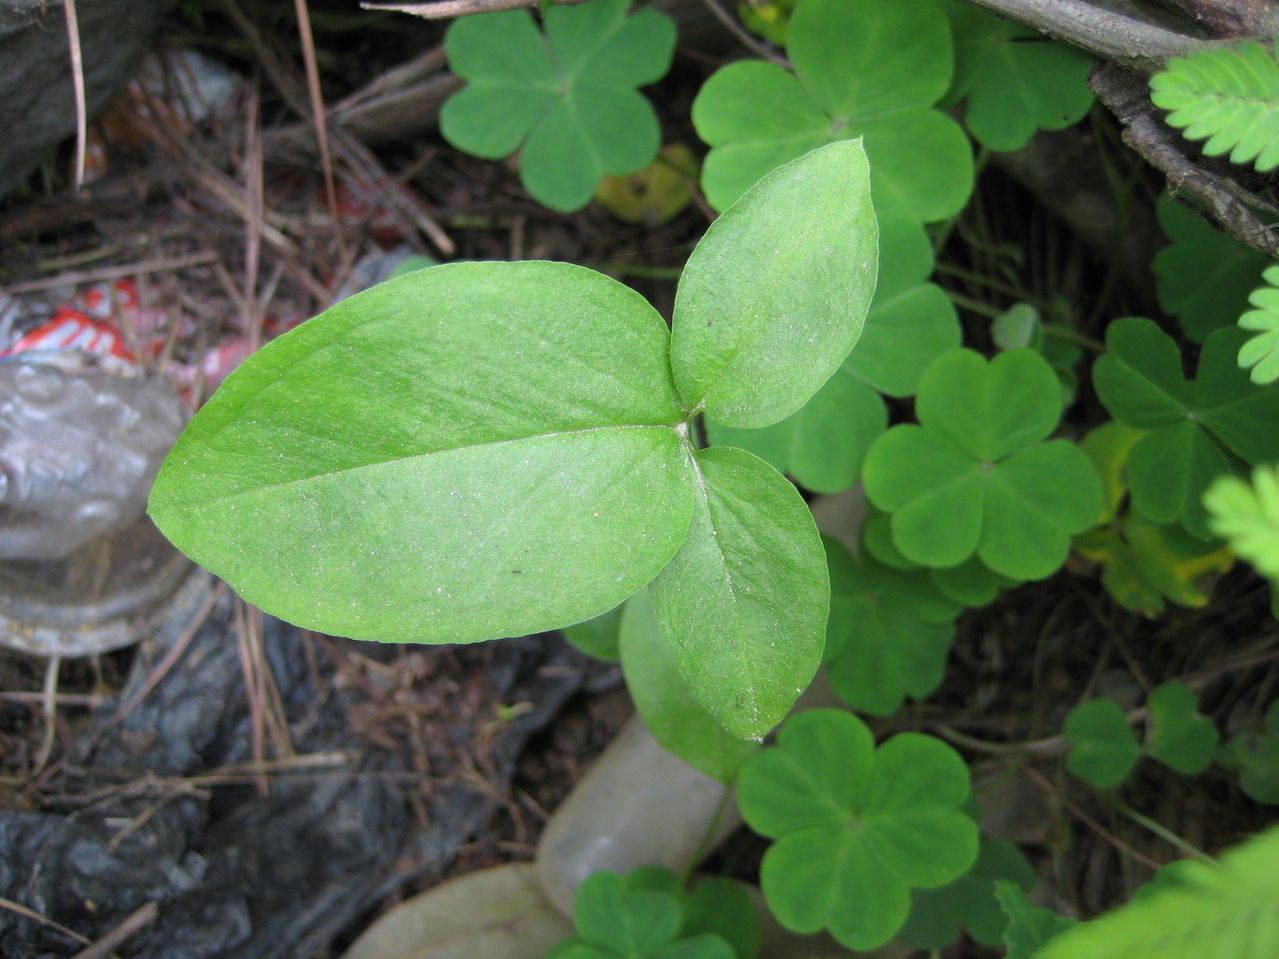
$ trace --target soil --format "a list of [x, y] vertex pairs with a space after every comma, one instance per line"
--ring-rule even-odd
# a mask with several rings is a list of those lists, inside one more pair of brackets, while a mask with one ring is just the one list
[[[231, 67], [239, 78], [229, 102], [196, 123], [135, 92], [118, 102], [95, 126], [104, 161], [82, 190], [68, 184], [69, 147], [0, 205], [0, 288], [57, 298], [89, 283], [135, 275], [147, 306], [166, 318], [160, 354], [144, 361], [162, 374], [195, 363], [211, 349], [242, 338], [253, 344], [324, 307], [358, 260], [401, 245], [440, 259], [553, 259], [588, 265], [630, 283], [669, 317], [679, 267], [711, 217], [697, 199], [662, 227], [624, 224], [597, 202], [573, 216], [550, 212], [529, 199], [510, 163], [477, 161], [444, 143], [428, 117], [403, 117], [400, 131], [382, 129], [375, 154], [338, 146], [332, 166], [341, 211], [335, 220], [319, 154], [266, 160], [310, 118], [297, 94], [308, 87], [289, 2], [258, 3], [237, 19], [217, 3], [188, 0], [163, 25], [160, 43], [167, 50], [199, 50]], [[197, 790], [208, 822], [239, 822], [241, 804], [264, 801], [298, 775], [302, 741], [345, 751], [350, 769], [377, 770], [391, 786], [404, 845], [371, 870], [367, 902], [319, 941], [278, 955], [335, 956], [376, 914], [430, 882], [486, 865], [531, 858], [542, 823], [632, 710], [616, 667], [586, 662], [555, 636], [537, 637], [517, 665], [489, 650], [378, 647], [308, 634], [296, 635], [295, 693], [286, 691], [254, 614], [226, 593], [211, 608], [243, 679], [226, 687], [244, 711], [222, 740], [207, 742], [175, 766], [146, 758], [154, 744], [103, 729], [114, 715], [163, 692], [166, 646], [145, 644], [61, 662], [54, 677], [41, 657], [0, 648], [0, 810], [93, 821], [103, 804], [130, 795], [147, 801], [108, 813], [135, 822], [155, 800]], [[1196, 682], [1203, 709], [1227, 730], [1243, 726], [1274, 689], [1276, 634], [1264, 585], [1239, 568], [1216, 583], [1213, 606], [1147, 620], [1118, 608], [1097, 585], [1097, 570], [1079, 562], [1047, 583], [1012, 591], [985, 609], [963, 616], [943, 689], [882, 726], [946, 730], [994, 788], [993, 831], [1021, 843], [1041, 875], [1042, 897], [1083, 916], [1115, 904], [1179, 852], [1064, 773], [1060, 763], [1009, 764], [1004, 746], [1055, 735], [1068, 708], [1101, 691], [1132, 698], [1172, 676]], [[1000, 310], [1024, 298], [1096, 340], [1109, 317], [1157, 313], [1149, 294], [1007, 173], [992, 165], [942, 251], [952, 292]], [[441, 25], [315, 0], [310, 4], [325, 102], [337, 103], [441, 42]], [[1125, 800], [1198, 848], [1219, 850], [1274, 818], [1239, 792], [1235, 775], [1216, 768], [1190, 780], [1147, 762]], [[667, 139], [702, 149], [687, 120], [692, 96], [716, 65], [741, 55], [732, 38], [701, 21], [680, 46], [672, 74], [651, 90]], [[437, 800], [459, 781], [472, 788], [469, 808], [483, 808], [436, 861], [415, 858], [415, 841], [438, 815]], [[1150, 198], [1160, 187], [1126, 156], [1104, 114], [1064, 135], [1083, 139]], [[761, 843], [745, 834], [718, 853], [717, 864], [752, 879]], [[29, 917], [23, 935], [53, 955], [70, 955], [83, 946]], [[131, 779], [103, 773], [102, 742], [128, 755]], [[982, 347], [989, 319], [965, 312], [966, 342]], [[117, 922], [65, 911], [94, 939]], [[536, 723], [510, 715], [516, 693], [534, 696]], [[1075, 408], [1072, 429], [1099, 421], [1098, 410]], [[962, 944], [944, 952], [950, 958], [994, 954]], [[187, 386], [193, 403], [208, 393], [208, 384], [200, 376]], [[148, 940], [144, 934], [118, 949], [125, 956]]]

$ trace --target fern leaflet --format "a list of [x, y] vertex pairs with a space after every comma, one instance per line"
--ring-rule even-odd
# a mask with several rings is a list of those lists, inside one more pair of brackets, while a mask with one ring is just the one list
[[1204, 502], [1210, 514], [1210, 527], [1213, 532], [1226, 538], [1235, 553], [1252, 564], [1263, 575], [1279, 583], [1279, 468], [1260, 468], [1254, 471], [1252, 485], [1235, 476], [1220, 477], [1206, 492]]
[[1035, 955], [1035, 959], [1253, 959], [1279, 955], [1279, 868], [1279, 827], [1275, 827], [1224, 853], [1219, 866], [1197, 861], [1179, 861], [1176, 872], [1124, 906], [1093, 921], [1064, 930]]
[[1208, 139], [1202, 150], [1208, 157], [1229, 153], [1232, 163], [1253, 162], [1257, 170], [1267, 172], [1279, 165], [1279, 67], [1269, 49], [1254, 41], [1241, 42], [1237, 47], [1206, 50], [1168, 61], [1166, 70], [1150, 78], [1153, 104], [1171, 112], [1166, 122], [1183, 130], [1183, 135], [1192, 140]]
[[1257, 308], [1246, 312], [1238, 319], [1238, 325], [1257, 334], [1242, 346], [1238, 355], [1238, 364], [1244, 368], [1251, 367], [1251, 380], [1261, 386], [1279, 380], [1279, 266], [1271, 266], [1262, 274], [1267, 285], [1259, 288], [1250, 295], [1249, 302]]

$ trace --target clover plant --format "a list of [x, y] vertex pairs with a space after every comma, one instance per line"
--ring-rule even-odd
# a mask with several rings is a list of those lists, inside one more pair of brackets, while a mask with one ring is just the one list
[[519, 149], [521, 180], [534, 198], [554, 210], [570, 212], [588, 204], [602, 176], [630, 174], [648, 165], [658, 153], [661, 132], [652, 106], [634, 88], [659, 80], [668, 71], [676, 35], [671, 18], [649, 9], [628, 17], [629, 0], [596, 0], [576, 6], [555, 5], [545, 11], [545, 34], [539, 31], [528, 11], [512, 10], [463, 18], [451, 24], [444, 43], [451, 70], [468, 84], [445, 103], [439, 116], [442, 135], [457, 148], [486, 159], [499, 159]]
[[1117, 421], [1131, 428], [1151, 431], [1134, 444], [1129, 454], [1129, 480], [1135, 511], [1155, 523], [1180, 522], [1197, 537], [1209, 539], [1208, 517], [1201, 499], [1210, 482], [1219, 475], [1242, 472], [1245, 465], [1279, 460], [1279, 386], [1257, 388], [1235, 362], [1243, 333], [1234, 328], [1218, 330], [1207, 338], [1200, 356], [1196, 379], [1188, 382], [1183, 375], [1180, 351], [1173, 340], [1148, 319], [1132, 318], [1111, 322], [1106, 335], [1106, 353], [1095, 363], [1093, 377], [1098, 396]]
[[1035, 884], [1035, 872], [1014, 844], [998, 840], [982, 839], [977, 861], [969, 872], [948, 885], [930, 890], [913, 890], [910, 915], [900, 933], [901, 940], [916, 949], [941, 949], [958, 939], [962, 927], [974, 941], [991, 946], [1000, 945], [1010, 922], [995, 896], [996, 883], [1009, 882], [1028, 892]]
[[1066, 718], [1063, 733], [1071, 748], [1067, 756], [1067, 769], [1099, 788], [1110, 788], [1124, 781], [1144, 753], [1185, 776], [1200, 773], [1210, 765], [1217, 750], [1220, 735], [1212, 721], [1197, 711], [1197, 698], [1189, 686], [1173, 681], [1153, 689], [1147, 697], [1148, 733], [1144, 748], [1118, 704], [1108, 699], [1094, 699], [1075, 707]]
[[1218, 758], [1224, 766], [1238, 770], [1240, 787], [1246, 795], [1258, 802], [1279, 805], [1279, 698], [1270, 703], [1261, 720], [1260, 728], [1243, 730], [1232, 737], [1221, 749]]
[[738, 778], [738, 799], [743, 816], [752, 829], [776, 840], [764, 855], [760, 881], [770, 909], [785, 927], [805, 933], [826, 928], [840, 943], [852, 949], [870, 949], [886, 943], [902, 927], [910, 910], [910, 889], [942, 887], [970, 870], [978, 855], [977, 825], [960, 807], [970, 793], [969, 772], [958, 754], [940, 740], [914, 733], [900, 733], [876, 747], [870, 730], [854, 715], [834, 710], [814, 710], [793, 715], [779, 730], [776, 746], [764, 749], [749, 760]]
[[707, 879], [686, 892], [669, 870], [647, 867], [632, 871], [625, 878], [609, 871], [597, 871], [581, 883], [574, 900], [575, 935], [554, 946], [547, 959], [753, 959], [759, 948], [759, 920], [746, 892], [730, 880]]
[[1086, 114], [1094, 98], [1085, 81], [1093, 60], [1078, 49], [1046, 39], [1041, 33], [959, 0], [946, 0], [941, 6], [949, 18], [955, 42], [955, 74], [948, 99], [964, 99], [964, 124], [977, 141], [993, 151], [1012, 151], [1024, 146], [1037, 129], [1056, 130], [1072, 125]]
[[547, 262], [450, 264], [419, 271], [344, 301], [255, 354], [192, 420], [156, 479], [149, 510], [168, 537], [258, 605], [301, 625], [355, 638], [423, 642], [471, 642], [556, 628], [606, 612], [648, 583], [659, 624], [681, 673], [715, 719], [736, 736], [757, 738], [777, 723], [811, 678], [822, 655], [829, 597], [825, 557], [810, 515], [797, 491], [766, 463], [739, 449], [693, 449], [688, 422], [702, 410], [736, 426], [766, 426], [798, 410], [838, 367], [857, 339], [875, 281], [876, 233], [864, 151], [858, 141], [840, 141], [771, 173], [713, 225], [689, 259], [677, 294], [672, 331], [646, 301], [616, 281], [580, 267]]
[[919, 424], [894, 426], [871, 445], [862, 474], [868, 496], [877, 507], [890, 513], [893, 545], [911, 561], [935, 567], [954, 567], [975, 556], [994, 572], [1019, 580], [1047, 577], [1065, 561], [1072, 535], [1091, 526], [1101, 509], [1101, 485], [1090, 462], [1076, 446], [1062, 439], [1043, 442], [1059, 423], [1062, 401], [1056, 377], [1040, 354], [1024, 349], [1003, 352], [988, 362], [971, 350], [954, 350], [939, 357], [922, 376], [915, 405]]
[[1152, 266], [1160, 308], [1177, 317], [1185, 337], [1199, 344], [1214, 330], [1235, 324], [1241, 313], [1247, 309], [1249, 296], [1260, 282], [1269, 258], [1234, 241], [1215, 230], [1194, 211], [1181, 203], [1167, 200], [1156, 206], [1157, 221], [1170, 243], [1155, 255]]
[[898, 710], [907, 696], [922, 700], [940, 684], [954, 632], [953, 623], [962, 607], [946, 598], [924, 571], [904, 571], [885, 566], [864, 554], [855, 560], [844, 545], [827, 538], [826, 545], [831, 581], [831, 611], [826, 643], [827, 677], [834, 691], [853, 709], [875, 715], [888, 715]]

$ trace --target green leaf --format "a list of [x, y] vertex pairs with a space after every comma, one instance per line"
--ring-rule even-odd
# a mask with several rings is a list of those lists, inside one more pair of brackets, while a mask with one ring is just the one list
[[456, 19], [444, 39], [451, 70], [468, 84], [445, 103], [440, 116], [441, 133], [455, 147], [488, 159], [501, 158], [524, 144], [520, 159], [521, 178], [532, 196], [546, 206], [568, 213], [587, 205], [601, 176], [629, 174], [647, 165], [657, 153], [661, 134], [653, 108], [634, 88], [658, 80], [668, 70], [676, 36], [673, 21], [652, 9], [627, 17], [628, 0], [596, 0], [587, 4], [554, 7], [545, 13], [546, 37], [541, 36], [527, 11], [509, 11]]
[[801, 408], [835, 372], [859, 338], [876, 281], [877, 231], [870, 203], [866, 155], [858, 141], [840, 141], [813, 152], [769, 175], [713, 223], [687, 262], [677, 290], [672, 327], [671, 364], [677, 386], [689, 409], [703, 408], [708, 415], [731, 427], [761, 427], [775, 423]]
[[1242, 333], [1236, 329], [1217, 330], [1204, 344], [1194, 384], [1187, 383], [1180, 371], [1180, 356], [1172, 340], [1147, 319], [1124, 319], [1111, 324], [1107, 331], [1107, 353], [1094, 365], [1094, 382], [1101, 401], [1120, 424], [1152, 431], [1134, 444], [1129, 454], [1129, 477], [1134, 507], [1142, 516], [1157, 523], [1182, 522], [1192, 534], [1206, 540], [1211, 535], [1201, 497], [1216, 476], [1241, 472], [1242, 464], [1279, 459], [1279, 433], [1272, 424], [1279, 421], [1279, 386], [1257, 388], [1234, 362]]
[[241, 366], [190, 423], [158, 475], [150, 499], [151, 516], [173, 542], [260, 607], [307, 628], [363, 639], [429, 642], [471, 642], [556, 628], [606, 612], [652, 579], [681, 545], [692, 510], [693, 466], [676, 427], [684, 415], [666, 363], [668, 333], [658, 314], [637, 294], [598, 273], [562, 263], [455, 263], [418, 271], [351, 297], [264, 348]]
[[699, 879], [682, 900], [685, 916], [682, 934], [686, 936], [711, 934], [718, 937], [730, 944], [737, 959], [753, 959], [759, 952], [761, 941], [760, 919], [750, 896], [741, 884], [722, 876]]
[[1176, 315], [1187, 338], [1200, 343], [1214, 330], [1232, 325], [1247, 308], [1250, 293], [1256, 288], [1270, 259], [1264, 255], [1232, 240], [1212, 227], [1201, 217], [1178, 201], [1166, 200], [1156, 207], [1156, 216], [1171, 244], [1155, 255], [1152, 264], [1160, 307], [1166, 312]]
[[1035, 874], [1023, 855], [1009, 842], [983, 838], [978, 859], [971, 871], [948, 885], [934, 889], [913, 891], [910, 915], [899, 937], [914, 949], [940, 949], [957, 940], [962, 928], [967, 930], [975, 941], [988, 945], [999, 945], [1009, 922], [995, 897], [995, 884], [1000, 880], [1012, 882], [1028, 892], [1035, 883]]
[[735, 736], [757, 740], [779, 722], [812, 678], [821, 659], [829, 601], [829, 583], [824, 553], [812, 517], [799, 493], [767, 464], [747, 452], [725, 447], [715, 447], [695, 453], [696, 488], [693, 521], [677, 554], [650, 586], [657, 617], [680, 671], [712, 716]]
[[1164, 885], [1097, 919], [1064, 931], [1036, 955], [1036, 959], [1168, 959], [1173, 956], [1260, 958], [1279, 954], [1279, 870], [1274, 869], [1279, 853], [1279, 828], [1272, 828], [1223, 853], [1219, 866], [1196, 861], [1179, 862], [1178, 882]]
[[1263, 277], [1267, 285], [1258, 288], [1249, 296], [1249, 302], [1256, 308], [1241, 315], [1238, 322], [1240, 328], [1257, 333], [1240, 348], [1237, 361], [1241, 367], [1251, 368], [1251, 380], [1259, 385], [1271, 384], [1279, 379], [1279, 266], [1272, 266], [1264, 272]]
[[1264, 716], [1261, 730], [1252, 729], [1236, 734], [1222, 749], [1219, 759], [1225, 765], [1239, 770], [1241, 790], [1256, 802], [1279, 805], [1279, 698], [1271, 702]]
[[889, 715], [898, 709], [906, 698], [923, 699], [940, 684], [954, 632], [952, 622], [961, 610], [938, 592], [925, 571], [905, 572], [883, 566], [866, 556], [856, 560], [843, 545], [825, 538], [831, 577], [832, 611], [827, 643], [828, 653], [827, 676], [836, 694], [855, 710], [876, 715]]
[[980, 144], [994, 151], [1009, 151], [1023, 148], [1036, 129], [1057, 130], [1072, 125], [1086, 114], [1094, 98], [1085, 81], [1093, 60], [1079, 49], [1051, 41], [1038, 32], [974, 6], [949, 0], [942, 5], [949, 18], [955, 38], [956, 68], [953, 89], [966, 97], [965, 124]]
[[605, 613], [586, 621], [566, 627], [561, 630], [567, 640], [580, 651], [594, 658], [607, 661], [616, 661], [620, 659], [619, 642], [619, 630], [624, 606], [620, 605]]
[[1152, 757], [1183, 775], [1193, 775], [1203, 771], [1211, 763], [1218, 746], [1219, 734], [1212, 721], [1197, 711], [1197, 698], [1190, 688], [1178, 682], [1167, 682], [1152, 690], [1147, 700], [1151, 729], [1147, 750]]
[[637, 710], [659, 744], [691, 765], [713, 778], [726, 782], [732, 779], [741, 765], [756, 749], [755, 745], [729, 735], [707, 712], [681, 675], [661, 631], [647, 590], [641, 590], [625, 603], [620, 625], [620, 650], [624, 676]]
[[1204, 497], [1204, 504], [1210, 515], [1210, 529], [1214, 534], [1226, 538], [1234, 551], [1254, 566], [1261, 575], [1279, 583], [1279, 468], [1260, 467], [1253, 472], [1251, 484], [1237, 477], [1221, 477], [1210, 486]]
[[891, 3], [851, 4], [843, 0], [805, 0], [796, 10], [787, 30], [787, 48], [796, 75], [762, 62], [735, 63], [721, 69], [704, 84], [693, 105], [693, 122], [700, 136], [712, 147], [703, 170], [703, 187], [711, 204], [721, 210], [772, 168], [826, 142], [860, 135], [865, 138], [877, 208], [902, 212], [917, 222], [941, 219], [960, 210], [973, 185], [971, 151], [961, 129], [948, 117], [930, 108], [945, 91], [950, 78], [952, 55], [947, 21], [933, 0], [895, 0]]
[[1164, 69], [1150, 78], [1151, 100], [1160, 109], [1171, 111], [1165, 120], [1190, 140], [1207, 139], [1201, 149], [1207, 157], [1228, 154], [1231, 162], [1240, 164], [1252, 162], [1258, 171], [1267, 172], [1279, 165], [1279, 68], [1271, 52], [1255, 41], [1246, 40], [1234, 47], [1195, 51], [1187, 56], [1168, 59]]
[[574, 919], [580, 936], [587, 943], [626, 956], [648, 957], [659, 947], [678, 936], [683, 914], [676, 898], [668, 893], [644, 890], [630, 891], [622, 877], [614, 873], [602, 870], [593, 873], [582, 882], [574, 898]]
[[975, 554], [993, 571], [1015, 579], [1043, 578], [1058, 568], [1067, 555], [1071, 535], [1091, 526], [1101, 509], [1101, 490], [1094, 469], [1077, 447], [1063, 441], [1039, 443], [1055, 426], [1060, 413], [1060, 393], [1055, 376], [1042, 357], [1030, 350], [1005, 351], [988, 362], [969, 350], [954, 350], [938, 358], [922, 376], [915, 406], [922, 425], [893, 427], [874, 442], [862, 470], [868, 496], [876, 507], [891, 513], [893, 544], [911, 561], [938, 567], [956, 566]]
[[834, 493], [850, 488], [857, 482], [866, 450], [887, 425], [887, 411], [878, 394], [858, 380], [845, 363], [804, 407], [779, 423], [760, 429], [737, 429], [706, 420], [707, 436], [712, 444], [738, 447], [753, 453], [813, 492]]
[[1003, 936], [1007, 959], [1032, 959], [1040, 955], [1039, 949], [1063, 931], [1075, 925], [1076, 921], [1068, 917], [1060, 916], [1048, 909], [1034, 906], [1028, 901], [1026, 893], [1018, 884], [1008, 880], [996, 880], [994, 884], [994, 894], [1002, 910], [1008, 918], [1008, 924]]
[[1119, 706], [1110, 699], [1094, 699], [1077, 706], [1067, 715], [1063, 729], [1064, 736], [1072, 746], [1065, 762], [1069, 771], [1100, 789], [1109, 788], [1118, 784], [1126, 778], [1140, 757], [1141, 750], [1136, 736]]
[[950, 600], [965, 607], [979, 608], [991, 603], [1001, 590], [1017, 585], [1017, 580], [994, 572], [979, 559], [974, 557], [956, 566], [930, 570], [930, 577], [937, 589]]
[[852, 715], [834, 710], [813, 710], [793, 716], [780, 730], [777, 747], [764, 750], [746, 764], [739, 779], [739, 804], [750, 827], [777, 840], [764, 856], [760, 880], [770, 907], [782, 925], [801, 933], [826, 928], [849, 949], [869, 949], [885, 943], [898, 931], [909, 910], [909, 888], [942, 886], [970, 869], [977, 856], [977, 829], [972, 819], [958, 808], [969, 792], [968, 772], [959, 756], [941, 741], [913, 733], [898, 734], [875, 750], [868, 728]]

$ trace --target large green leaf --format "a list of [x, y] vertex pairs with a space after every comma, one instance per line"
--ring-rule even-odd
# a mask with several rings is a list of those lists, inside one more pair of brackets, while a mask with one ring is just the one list
[[776, 423], [802, 407], [832, 375], [858, 340], [875, 286], [878, 234], [870, 201], [866, 156], [859, 141], [839, 141], [773, 172], [713, 223], [690, 257], [679, 282], [672, 324], [671, 365], [677, 387], [690, 409], [700, 408], [726, 426], [761, 427]]
[[1222, 854], [1219, 865], [1192, 860], [1177, 863], [1177, 880], [1159, 884], [1128, 904], [1095, 920], [1066, 929], [1034, 955], [1038, 959], [1166, 959], [1183, 956], [1246, 959], [1279, 955], [1279, 870], [1274, 867], [1279, 854], [1279, 828], [1273, 827]]
[[955, 38], [956, 65], [953, 92], [966, 98], [964, 121], [970, 132], [984, 146], [995, 151], [1011, 151], [1023, 147], [1037, 129], [1056, 130], [1071, 125], [1086, 115], [1094, 97], [1085, 80], [1093, 61], [1079, 49], [1050, 40], [1036, 31], [959, 0], [945, 0], [942, 7], [949, 17]]
[[1129, 454], [1129, 479], [1135, 510], [1156, 523], [1181, 522], [1193, 534], [1206, 540], [1211, 535], [1201, 496], [1217, 476], [1242, 473], [1244, 464], [1279, 460], [1279, 385], [1258, 388], [1234, 362], [1244, 333], [1233, 327], [1216, 331], [1204, 343], [1194, 384], [1186, 382], [1180, 368], [1180, 356], [1172, 340], [1148, 320], [1134, 318], [1115, 321], [1107, 330], [1107, 352], [1094, 365], [1094, 382], [1101, 401], [1120, 424], [1152, 431], [1135, 442]]
[[977, 858], [977, 828], [972, 819], [958, 808], [970, 791], [968, 771], [960, 757], [941, 741], [913, 733], [899, 734], [875, 750], [869, 731], [855, 716], [834, 710], [817, 710], [796, 714], [780, 729], [777, 748], [766, 749], [746, 763], [739, 780], [739, 804], [750, 827], [777, 839], [762, 861], [761, 882], [768, 903], [783, 926], [803, 933], [826, 928], [849, 949], [870, 949], [889, 940], [908, 916], [910, 888], [942, 886], [966, 872]]
[[620, 653], [626, 684], [637, 709], [654, 738], [666, 749], [709, 776], [727, 782], [733, 778], [742, 764], [758, 748], [753, 744], [729, 735], [709, 714], [693, 693], [679, 671], [661, 631], [650, 597], [646, 588], [630, 598], [623, 608], [620, 630]]
[[711, 204], [722, 209], [774, 167], [828, 141], [864, 135], [877, 203], [905, 213], [917, 222], [941, 219], [961, 209], [973, 185], [971, 150], [958, 124], [931, 108], [948, 86], [953, 64], [948, 22], [933, 0], [806, 0], [797, 7], [787, 31], [787, 47], [796, 75], [769, 64], [751, 62], [728, 64], [703, 85], [693, 106], [693, 120], [699, 134], [712, 148], [703, 170], [703, 187]]
[[598, 0], [576, 6], [556, 5], [545, 13], [546, 34], [543, 38], [527, 11], [509, 11], [459, 18], [446, 34], [446, 50], [452, 71], [469, 83], [445, 103], [440, 116], [441, 133], [457, 148], [492, 160], [509, 154], [525, 142], [520, 158], [521, 178], [534, 198], [553, 209], [569, 212], [587, 205], [601, 176], [627, 174], [646, 166], [657, 153], [661, 135], [652, 106], [633, 88], [658, 80], [668, 69], [676, 36], [672, 20], [652, 9], [627, 17], [628, 0]]
[[712, 716], [729, 731], [742, 738], [758, 739], [780, 721], [813, 676], [821, 659], [829, 602], [829, 583], [824, 551], [810, 512], [794, 487], [756, 456], [730, 447], [712, 447], [695, 454], [696, 488], [692, 522], [681, 548], [649, 588], [657, 616], [680, 671]]
[[676, 427], [684, 415], [666, 366], [667, 334], [662, 320], [641, 297], [606, 277], [572, 265], [533, 262], [452, 264], [415, 272], [347, 300], [260, 351], [233, 374], [182, 435], [156, 480], [149, 508], [158, 525], [177, 545], [258, 605], [301, 625], [354, 638], [430, 642], [467, 642], [554, 628], [605, 612], [649, 581], [669, 561], [685, 535], [692, 509], [692, 466]]
[[1048, 363], [1035, 351], [1020, 349], [1003, 352], [988, 362], [969, 350], [953, 350], [936, 359], [921, 378], [916, 406], [921, 425], [895, 426], [873, 443], [862, 470], [867, 493], [873, 505], [891, 514], [892, 542], [908, 560], [936, 567], [956, 566], [975, 555], [992, 571], [1014, 579], [1043, 578], [1059, 567], [1069, 551], [1070, 536], [1092, 526], [1102, 507], [1101, 483], [1086, 456], [1067, 441], [1039, 442], [1054, 428], [1060, 413], [1060, 389]]

